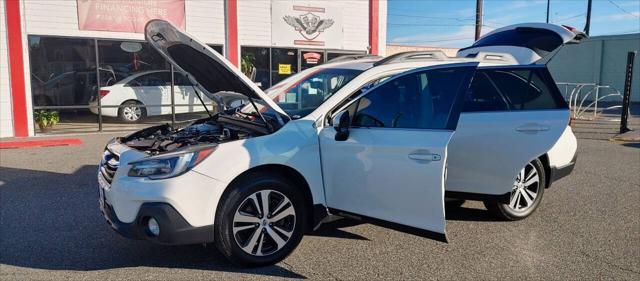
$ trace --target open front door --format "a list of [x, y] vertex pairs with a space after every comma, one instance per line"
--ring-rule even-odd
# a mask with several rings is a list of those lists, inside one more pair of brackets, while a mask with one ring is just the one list
[[335, 112], [333, 126], [322, 128], [319, 134], [322, 164], [327, 204], [334, 214], [359, 219], [445, 241], [444, 186], [447, 158], [447, 147], [456, 127], [462, 102], [461, 97], [476, 69], [478, 63], [468, 63], [414, 70], [389, 80], [364, 93], [342, 109]]

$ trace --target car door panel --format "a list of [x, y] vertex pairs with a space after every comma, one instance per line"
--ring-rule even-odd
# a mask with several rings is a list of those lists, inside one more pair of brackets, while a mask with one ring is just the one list
[[321, 128], [319, 138], [326, 199], [328, 207], [339, 215], [361, 218], [396, 229], [405, 228], [418, 231], [412, 233], [446, 241], [444, 211], [444, 182], [448, 145], [453, 134], [460, 110], [462, 96], [478, 64], [473, 63], [460, 66], [436, 67], [412, 71], [386, 81], [364, 93], [339, 111], [355, 112], [348, 137], [345, 141], [336, 140], [336, 130], [332, 127]]
[[[334, 128], [324, 128], [320, 135], [323, 163], [334, 163], [334, 167], [324, 166], [322, 171], [327, 171], [325, 185], [335, 187], [326, 189], [327, 202], [330, 207], [374, 218], [444, 234], [445, 230], [443, 196], [444, 165], [447, 155], [446, 147], [453, 133], [452, 131], [438, 131], [420, 130], [408, 131], [389, 129], [352, 129], [348, 140], [341, 143], [334, 140], [335, 132]], [[425, 184], [424, 178], [434, 179]], [[363, 188], [343, 188], [357, 186]]]
[[[569, 110], [548, 72], [544, 67], [534, 66], [522, 67], [493, 67], [479, 70], [477, 78], [469, 89], [465, 101], [469, 107], [464, 110], [482, 109], [488, 111], [466, 112], [461, 114], [456, 133], [450, 144], [449, 167], [446, 188], [447, 192], [459, 192], [499, 196], [500, 199], [508, 198], [517, 174], [526, 164], [543, 155], [552, 148], [565, 130], [569, 119]], [[473, 107], [480, 96], [489, 101], [493, 95], [495, 101], [504, 100], [505, 105], [497, 107]], [[488, 83], [480, 84], [483, 79]]]
[[535, 111], [526, 111], [461, 113], [455, 135], [449, 145], [450, 152], [446, 187], [447, 191], [474, 193], [492, 195], [503, 195], [511, 192], [514, 181], [519, 170], [531, 161], [545, 154], [557, 141], [565, 130], [569, 114], [568, 110], [549, 110]]

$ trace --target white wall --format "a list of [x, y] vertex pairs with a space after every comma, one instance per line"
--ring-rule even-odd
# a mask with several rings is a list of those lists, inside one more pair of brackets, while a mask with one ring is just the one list
[[[143, 34], [139, 33], [133, 33], [79, 30], [78, 25], [77, 4], [76, 0], [23, 0], [27, 22], [27, 33], [37, 35], [47, 35], [70, 36], [104, 38], [127, 39], [144, 40]], [[186, 0], [185, 4], [186, 24], [186, 31], [196, 36], [200, 41], [213, 44], [224, 44], [224, 15], [223, 0]]]
[[378, 25], [379, 35], [378, 42], [379, 50], [378, 54], [382, 56], [386, 56], [386, 44], [387, 16], [387, 1], [385, 0], [380, 0], [379, 5], [379, 27]]
[[[238, 40], [240, 46], [271, 46], [271, 36], [278, 36], [271, 33], [271, 0], [242, 0], [238, 2]], [[366, 51], [369, 44], [369, 1], [365, 0], [342, 0], [340, 1], [331, 1], [331, 5], [338, 6], [343, 11], [342, 18], [342, 22], [344, 35], [343, 50], [355, 50]], [[380, 34], [384, 35], [386, 29], [386, 1], [381, 1], [380, 6], [380, 12], [385, 11], [384, 24], [381, 17], [381, 23]], [[302, 4], [318, 3], [323, 1], [314, 1], [294, 0]], [[383, 49], [386, 36], [381, 36], [381, 47]], [[312, 46], [288, 46], [299, 48], [315, 48]]]
[[271, 1], [267, 0], [263, 0], [261, 1], [238, 1], [238, 44], [241, 46], [271, 46]]
[[7, 44], [5, 2], [3, 0], [0, 4], [0, 137], [10, 137], [14, 136], [13, 129], [12, 108], [10, 83]]

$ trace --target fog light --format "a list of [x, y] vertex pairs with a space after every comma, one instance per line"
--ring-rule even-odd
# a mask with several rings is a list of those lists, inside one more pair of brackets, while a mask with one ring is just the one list
[[160, 232], [159, 224], [158, 223], [154, 218], [150, 218], [148, 221], [148, 232], [154, 236], [158, 236]]

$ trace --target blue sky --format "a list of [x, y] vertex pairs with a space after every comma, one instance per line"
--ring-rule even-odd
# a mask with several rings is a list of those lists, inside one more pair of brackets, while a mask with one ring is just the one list
[[[388, 0], [388, 11], [387, 42], [393, 44], [421, 45], [449, 47], [462, 47], [470, 45], [473, 41], [475, 17], [475, 0]], [[593, 0], [591, 28], [590, 36], [640, 32], [640, 0]], [[546, 17], [546, 0], [484, 0], [484, 19], [483, 34], [497, 28], [514, 23], [531, 22], [544, 22]], [[587, 5], [587, 0], [551, 0], [550, 22], [560, 24], [572, 26], [582, 30], [585, 24]]]

